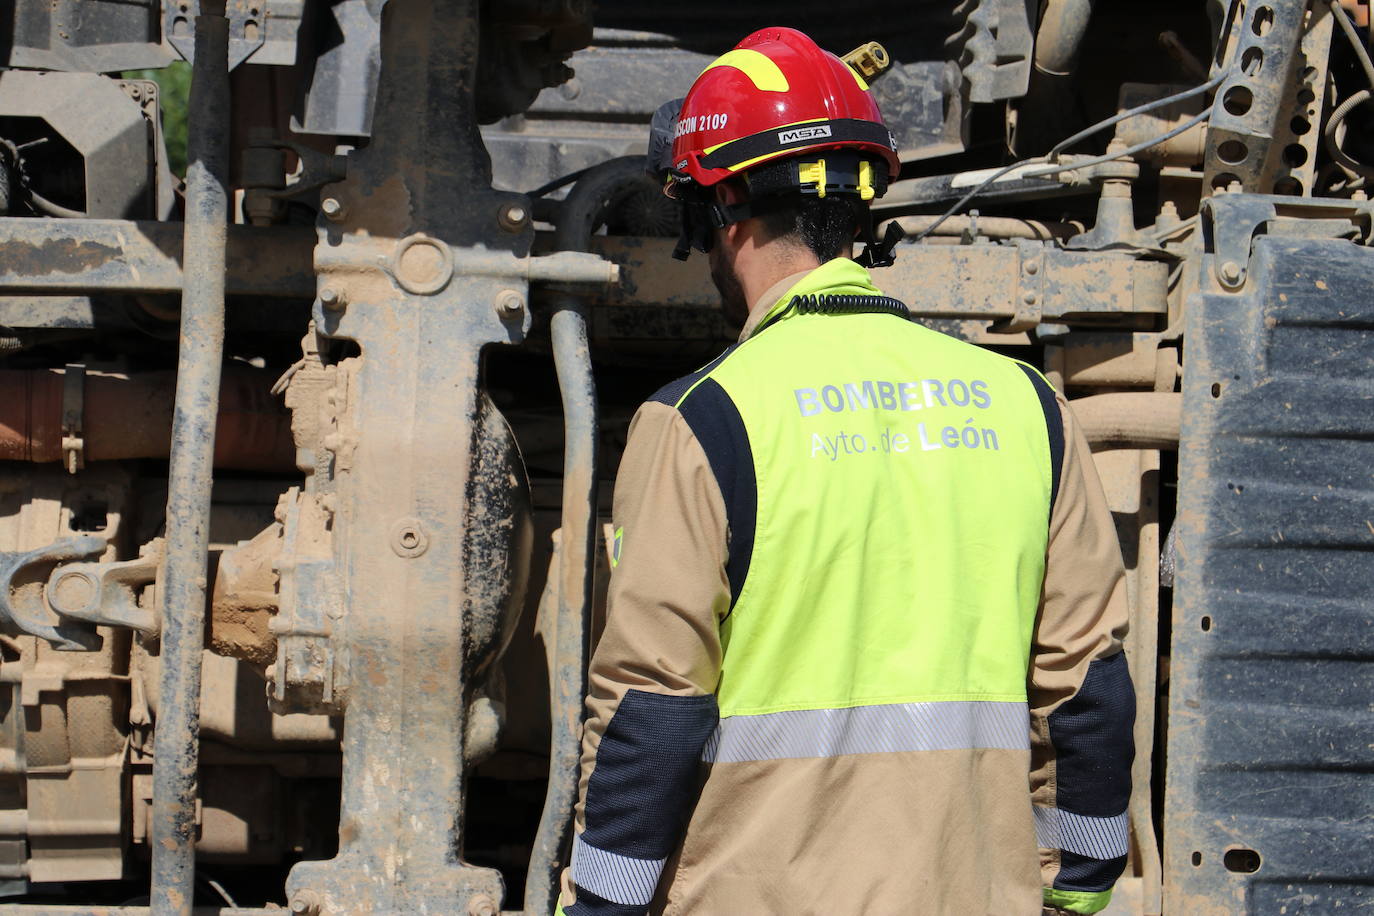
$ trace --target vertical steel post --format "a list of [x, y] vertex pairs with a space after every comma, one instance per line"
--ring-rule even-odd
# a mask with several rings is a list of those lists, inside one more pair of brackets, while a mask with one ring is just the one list
[[195, 23], [195, 48], [188, 119], [188, 151], [182, 308], [166, 519], [166, 564], [161, 584], [163, 600], [160, 689], [161, 701], [155, 729], [152, 818], [152, 912], [158, 916], [188, 916], [192, 912], [195, 871], [195, 804], [197, 793], [199, 705], [207, 580], [207, 559], [214, 442], [224, 334], [224, 287], [228, 207], [227, 197], [229, 89], [227, 58], [228, 24], [221, 2], [203, 2]]

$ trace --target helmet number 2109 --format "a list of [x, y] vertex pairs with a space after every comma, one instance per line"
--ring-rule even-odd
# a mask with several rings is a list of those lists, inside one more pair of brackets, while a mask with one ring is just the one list
[[676, 125], [674, 134], [675, 138], [700, 130], [717, 130], [725, 128], [728, 123], [729, 114], [721, 113], [685, 117], [679, 120]]

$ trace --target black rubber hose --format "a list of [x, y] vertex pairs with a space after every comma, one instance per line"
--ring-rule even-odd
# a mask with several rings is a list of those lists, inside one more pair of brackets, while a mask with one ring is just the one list
[[558, 250], [585, 251], [590, 247], [592, 235], [616, 208], [637, 194], [650, 190], [657, 191], [652, 178], [644, 172], [644, 157], [628, 156], [609, 160], [587, 170], [576, 183], [563, 202], [556, 220], [555, 245]]
[[[586, 690], [596, 535], [598, 410], [587, 328], [587, 305], [581, 297], [561, 291], [554, 296], [550, 332], [565, 421], [565, 437], [561, 532], [557, 571], [557, 607], [552, 629], [550, 684], [551, 743], [546, 796], [527, 873], [524, 912], [528, 916], [546, 916], [556, 908], [557, 876], [573, 834], [573, 813], [579, 782], [581, 728]], [[585, 170], [558, 210], [555, 237], [557, 250], [586, 251], [593, 233], [627, 181], [631, 161], [642, 174], [643, 159], [624, 157]]]

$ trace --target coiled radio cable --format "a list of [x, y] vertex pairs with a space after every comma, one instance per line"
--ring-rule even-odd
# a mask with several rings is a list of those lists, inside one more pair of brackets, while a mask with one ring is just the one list
[[892, 314], [905, 319], [910, 319], [910, 311], [904, 303], [895, 298], [878, 295], [856, 294], [795, 295], [789, 304], [789, 309], [794, 309], [800, 314], [840, 314], [883, 313]]

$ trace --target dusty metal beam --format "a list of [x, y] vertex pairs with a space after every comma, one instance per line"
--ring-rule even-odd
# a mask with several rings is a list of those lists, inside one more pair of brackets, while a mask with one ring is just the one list
[[[26, 218], [0, 219], [0, 294], [180, 293], [183, 286], [183, 224], [176, 222]], [[225, 292], [232, 296], [260, 296], [310, 299], [315, 295], [315, 281], [312, 259], [316, 233], [309, 227], [266, 227], [234, 226], [229, 228], [225, 268]]]
[[[895, 265], [873, 271], [874, 282], [884, 291], [905, 301], [917, 317], [1019, 320], [1031, 326], [1042, 321], [1060, 321], [1074, 317], [1133, 314], [1166, 315], [1169, 266], [1166, 262], [1142, 260], [1121, 253], [1067, 251], [1021, 239], [1017, 244], [929, 245], [899, 245]], [[596, 237], [592, 249], [622, 266], [622, 292], [609, 301], [616, 305], [717, 307], [719, 298], [702, 258], [682, 262], [671, 259], [672, 239], [632, 237]]]

